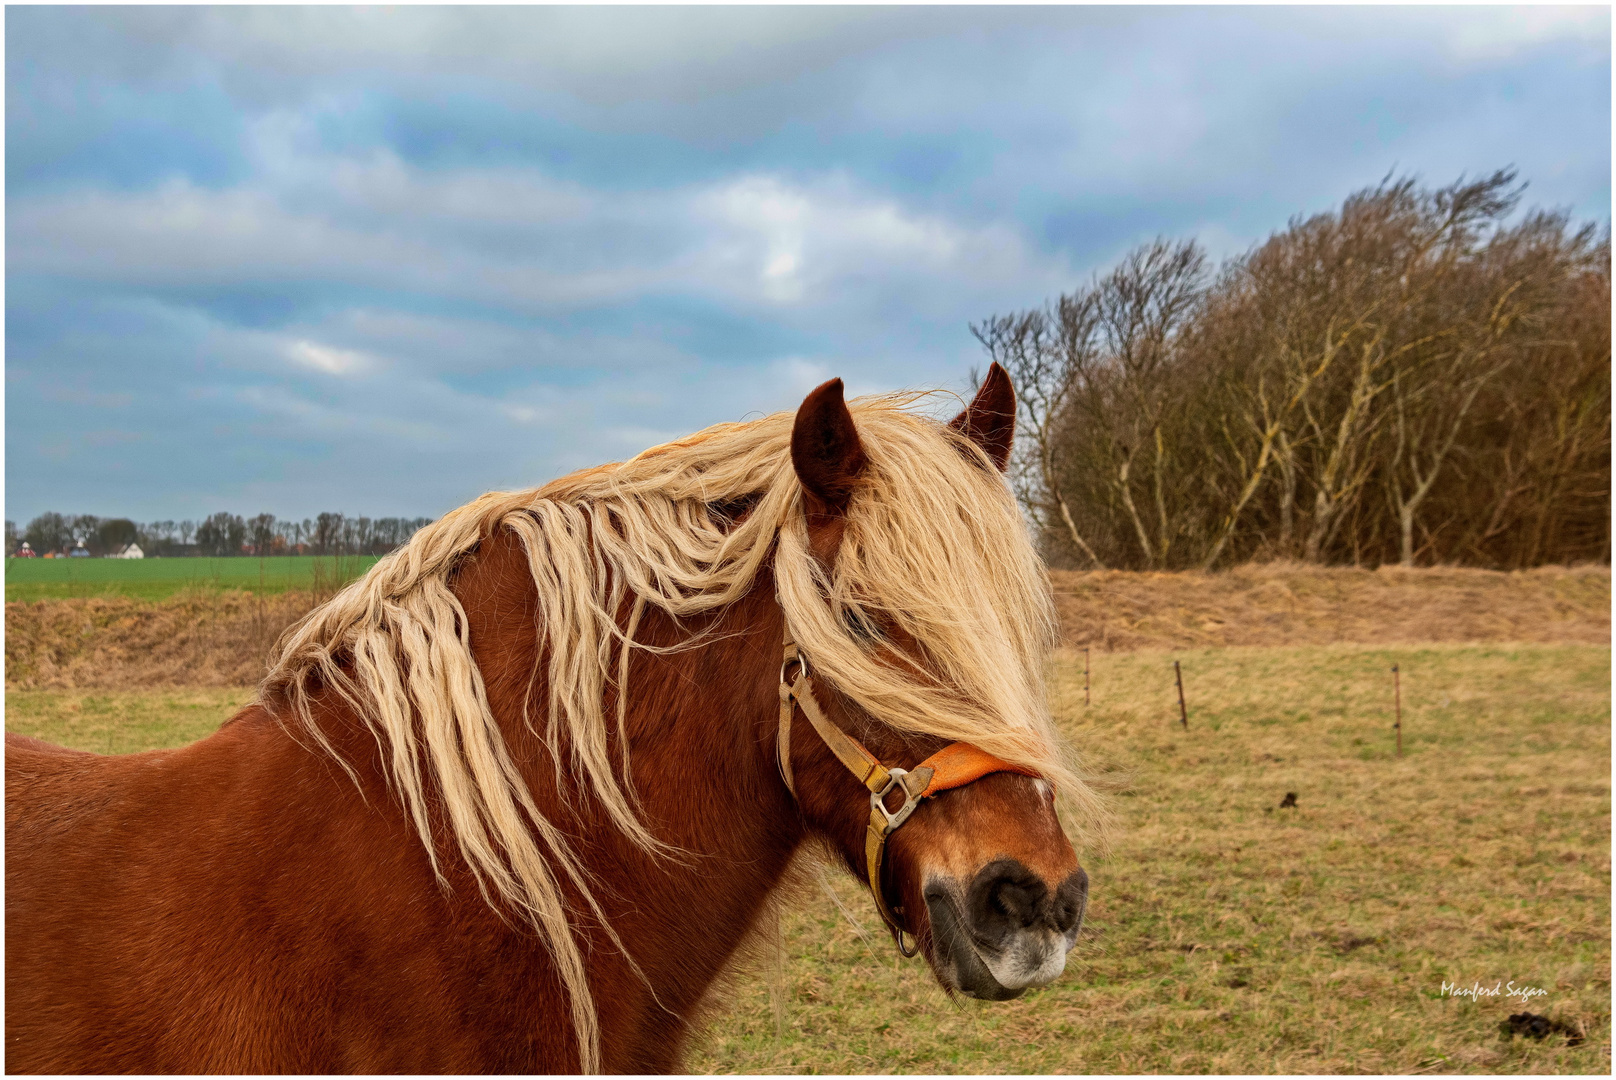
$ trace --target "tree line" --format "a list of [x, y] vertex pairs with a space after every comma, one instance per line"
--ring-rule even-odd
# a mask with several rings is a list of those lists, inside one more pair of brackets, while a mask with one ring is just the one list
[[91, 556], [113, 555], [136, 543], [147, 557], [295, 555], [382, 555], [407, 542], [416, 531], [431, 522], [433, 518], [372, 518], [327, 512], [299, 521], [262, 514], [249, 518], [221, 511], [201, 520], [137, 522], [127, 519], [48, 512], [35, 518], [21, 531], [9, 520], [5, 522], [7, 553], [14, 554], [25, 540], [36, 553], [67, 553], [82, 545]]
[[1010, 372], [1022, 406], [1014, 480], [1051, 564], [1078, 568], [1181, 569], [1285, 558], [1328, 564], [1459, 564], [1503, 568], [1610, 558], [1611, 320], [1610, 224], [1575, 223], [1562, 210], [1517, 210], [1523, 190], [1512, 169], [1430, 190], [1408, 176], [1356, 192], [1332, 212], [1292, 219], [1286, 229], [1214, 269], [1197, 242], [1160, 239], [1135, 249], [1110, 271], [1042, 308], [991, 317], [970, 327], [988, 354]]

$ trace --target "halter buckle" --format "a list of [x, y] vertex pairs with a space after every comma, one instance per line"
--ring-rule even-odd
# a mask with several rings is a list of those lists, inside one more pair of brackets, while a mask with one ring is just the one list
[[799, 651], [794, 651], [783, 658], [780, 670], [780, 684], [788, 689], [792, 687], [794, 680], [788, 678], [788, 671], [793, 665], [797, 666], [799, 675], [806, 676], [808, 672], [808, 665], [806, 660]]
[[[888, 770], [888, 780], [881, 790], [873, 792], [870, 797], [872, 810], [878, 810], [887, 822], [887, 833], [892, 832], [904, 823], [919, 804], [919, 799], [902, 781], [903, 777], [908, 776], [910, 770], [894, 767]], [[895, 788], [902, 790], [906, 799], [897, 811], [888, 811], [883, 800]]]

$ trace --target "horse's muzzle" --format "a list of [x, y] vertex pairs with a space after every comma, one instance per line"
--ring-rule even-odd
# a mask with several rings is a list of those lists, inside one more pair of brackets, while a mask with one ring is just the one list
[[1027, 988], [1048, 985], [1062, 974], [1067, 954], [1076, 943], [1087, 898], [1087, 874], [1079, 868], [1054, 888], [1015, 859], [1001, 858], [985, 866], [967, 885], [944, 875], [929, 876], [923, 893], [930, 919], [934, 961], [940, 975], [966, 996], [988, 1000], [1007, 1000], [1018, 996]]

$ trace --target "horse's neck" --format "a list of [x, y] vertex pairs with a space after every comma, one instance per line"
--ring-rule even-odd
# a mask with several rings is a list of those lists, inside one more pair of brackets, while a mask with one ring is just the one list
[[[686, 853], [683, 857], [650, 854], [632, 844], [583, 798], [560, 799], [553, 759], [541, 741], [548, 685], [534, 627], [541, 616], [525, 555], [509, 535], [486, 542], [457, 578], [455, 588], [468, 615], [472, 647], [495, 715], [541, 811], [579, 838], [579, 853], [603, 886], [595, 894], [655, 990], [659, 1004], [686, 1018], [750, 931], [803, 837], [798, 817], [775, 771], [772, 756], [781, 619], [767, 578], [724, 613], [680, 624], [648, 607], [636, 631], [636, 641], [653, 646], [677, 645], [709, 621], [716, 633], [702, 646], [662, 655], [636, 650], [630, 656], [626, 717], [632, 785], [644, 821], [656, 837]], [[642, 997], [646, 986], [624, 964], [612, 969], [613, 948], [602, 940], [590, 950], [603, 1024], [611, 1025], [614, 1004]], [[683, 1024], [657, 1009], [624, 1008], [663, 1040], [680, 1038]], [[621, 760], [615, 721], [615, 700], [607, 698], [607, 728], [612, 760]]]

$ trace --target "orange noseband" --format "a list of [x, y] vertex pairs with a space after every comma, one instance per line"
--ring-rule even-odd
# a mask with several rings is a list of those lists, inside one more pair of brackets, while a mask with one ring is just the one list
[[[904, 948], [904, 929], [884, 899], [880, 880], [887, 837], [906, 821], [922, 800], [945, 790], [965, 786], [993, 772], [1013, 772], [1038, 778], [1036, 771], [1003, 760], [967, 743], [957, 742], [948, 745], [911, 770], [885, 766], [859, 742], [827, 719], [815, 698], [806, 662], [786, 629], [779, 688], [780, 716], [777, 737], [777, 762], [788, 791], [796, 798], [790, 753], [790, 729], [795, 706], [800, 707], [828, 747], [870, 792], [871, 817], [866, 835], [866, 868], [872, 895], [903, 956], [913, 956], [918, 949]], [[896, 811], [887, 810], [886, 799], [896, 789], [905, 799]], [[794, 664], [795, 676], [788, 674]]]

